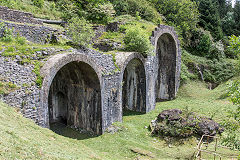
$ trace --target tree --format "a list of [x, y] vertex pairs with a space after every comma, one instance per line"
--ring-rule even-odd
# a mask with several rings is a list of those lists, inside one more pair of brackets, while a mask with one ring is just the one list
[[228, 0], [218, 0], [217, 2], [219, 7], [218, 8], [219, 14], [221, 19], [225, 17], [228, 12], [232, 11], [232, 2]]
[[166, 19], [167, 24], [170, 25], [174, 26], [175, 28], [181, 36], [185, 39], [185, 44], [188, 43], [187, 41], [191, 40], [190, 39], [189, 34], [190, 36], [190, 31], [195, 29], [198, 22], [199, 12], [198, 13], [198, 8], [196, 2], [192, 2], [191, 0], [150, 0], [155, 6], [160, 14], [162, 14]]
[[234, 19], [234, 15], [233, 12], [227, 12], [227, 14], [225, 16], [222, 20], [222, 28], [225, 35], [230, 36], [233, 34], [234, 34], [234, 30], [235, 26], [236, 23]]
[[213, 36], [216, 40], [219, 40], [223, 38], [223, 34], [221, 26], [221, 22], [219, 13], [218, 8], [219, 8], [219, 4], [217, 1], [209, 0], [194, 0], [198, 2], [199, 6], [200, 18], [199, 25], [205, 29], [206, 30], [210, 31]]
[[233, 14], [235, 22], [234, 33], [234, 34], [238, 36], [239, 34], [240, 36], [240, 1], [236, 1], [236, 3], [234, 9], [234, 13]]

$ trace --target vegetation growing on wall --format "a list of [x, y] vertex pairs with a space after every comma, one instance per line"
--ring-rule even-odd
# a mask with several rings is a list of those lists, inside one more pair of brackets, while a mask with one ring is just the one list
[[5, 95], [10, 93], [14, 91], [19, 88], [16, 84], [14, 84], [11, 82], [5, 82], [4, 79], [1, 78], [0, 81], [0, 95]]

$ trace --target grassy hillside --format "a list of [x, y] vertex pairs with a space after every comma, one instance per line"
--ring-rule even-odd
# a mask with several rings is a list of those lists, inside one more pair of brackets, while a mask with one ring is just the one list
[[[182, 86], [178, 95], [178, 98], [172, 101], [157, 103], [156, 109], [150, 113], [144, 114], [126, 113], [123, 119], [124, 123], [114, 123], [122, 129], [120, 131], [114, 134], [106, 133], [103, 135], [96, 137], [77, 133], [77, 132], [69, 128], [62, 128], [58, 126], [55, 131], [65, 136], [57, 134], [50, 130], [42, 128], [34, 124], [31, 120], [24, 118], [14, 109], [0, 102], [0, 159], [133, 159], [137, 158], [142, 159], [190, 159], [194, 154], [197, 143], [197, 139], [193, 138], [176, 142], [150, 136], [150, 133], [147, 128], [151, 120], [155, 118], [161, 110], [172, 108], [188, 109], [213, 118], [214, 119], [219, 122], [227, 115], [227, 111], [236, 108], [226, 99], [221, 99], [221, 98], [225, 91], [225, 85], [220, 86], [214, 90], [208, 90], [205, 84], [200, 82], [191, 82]], [[207, 157], [211, 159], [213, 157]]]

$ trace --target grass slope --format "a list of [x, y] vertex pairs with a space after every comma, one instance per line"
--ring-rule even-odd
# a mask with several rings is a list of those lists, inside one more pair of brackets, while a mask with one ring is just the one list
[[155, 118], [161, 110], [172, 108], [188, 109], [213, 118], [219, 122], [226, 116], [227, 110], [231, 110], [235, 107], [225, 99], [220, 98], [225, 91], [225, 86], [223, 85], [212, 91], [207, 89], [205, 83], [195, 82], [191, 82], [182, 86], [179, 91], [178, 98], [172, 101], [157, 103], [156, 109], [149, 113], [145, 114], [125, 113], [123, 119], [124, 123], [115, 123], [115, 125], [120, 126], [122, 130], [114, 134], [106, 133], [103, 135], [97, 137], [80, 134], [69, 128], [58, 128], [60, 133], [66, 137], [57, 134], [50, 130], [42, 128], [34, 124], [31, 120], [24, 118], [12, 108], [0, 102], [0, 159], [136, 159], [191, 159], [194, 154], [197, 143], [196, 137], [178, 142], [171, 142], [155, 137], [150, 136], [150, 133], [147, 128], [151, 120]]

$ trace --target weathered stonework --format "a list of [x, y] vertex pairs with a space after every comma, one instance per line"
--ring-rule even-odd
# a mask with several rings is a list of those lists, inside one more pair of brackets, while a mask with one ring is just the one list
[[[41, 25], [33, 25], [21, 23], [16, 23], [5, 21], [0, 20], [0, 23], [4, 23], [7, 28], [13, 29], [13, 33], [15, 36], [19, 34], [19, 35], [24, 37], [29, 41], [36, 43], [40, 43], [42, 44], [49, 43], [51, 40], [52, 36], [57, 36], [63, 33], [61, 33], [61, 32], [56, 29], [48, 27]], [[2, 34], [3, 30], [0, 30], [0, 37]]]
[[155, 65], [156, 63], [157, 74], [155, 78], [156, 86], [156, 99], [159, 100], [169, 100], [174, 98], [175, 97], [179, 87], [180, 83], [181, 58], [181, 55], [180, 42], [176, 33], [172, 27], [163, 25], [159, 25], [152, 33], [151, 39], [151, 43], [154, 45], [156, 56], [156, 60]]
[[9, 9], [8, 7], [0, 6], [0, 19], [5, 20], [16, 22], [23, 23], [40, 24], [42, 24], [42, 22], [36, 19], [35, 20], [33, 14], [26, 12], [19, 11], [17, 10]]
[[[88, 49], [82, 50], [63, 51], [62, 53], [53, 55], [48, 58], [41, 70], [41, 74], [43, 78], [42, 89], [33, 84], [34, 93], [31, 96], [25, 95], [27, 99], [32, 98], [31, 104], [35, 104], [36, 108], [27, 110], [29, 113], [24, 115], [31, 118], [38, 124], [44, 127], [50, 127], [50, 123], [60, 122], [98, 134], [103, 133], [114, 121], [122, 121], [122, 115], [125, 109], [141, 112], [148, 112], [154, 109], [156, 100], [169, 99], [173, 99], [176, 95], [179, 86], [181, 57], [180, 45], [175, 32], [172, 27], [160, 25], [152, 34], [151, 41], [155, 48], [155, 55], [144, 57], [141, 54], [133, 52], [126, 52], [116, 53], [114, 61], [112, 55], [100, 53], [96, 51]], [[6, 76], [14, 75], [15, 70], [11, 70], [3, 71], [7, 68], [13, 68], [18, 63], [10, 62], [7, 67], [4, 61], [4, 57], [0, 56], [1, 60], [0, 67], [1, 76]], [[31, 64], [24, 68], [30, 67], [28, 74], [29, 83], [33, 83], [36, 76], [32, 71]], [[12, 103], [8, 99], [16, 100], [13, 95], [5, 95], [2, 99], [6, 102], [13, 105], [16, 103]], [[21, 108], [22, 112], [31, 106], [29, 102]], [[18, 78], [12, 80], [13, 83], [17, 83]], [[20, 99], [24, 97], [17, 97]]]

